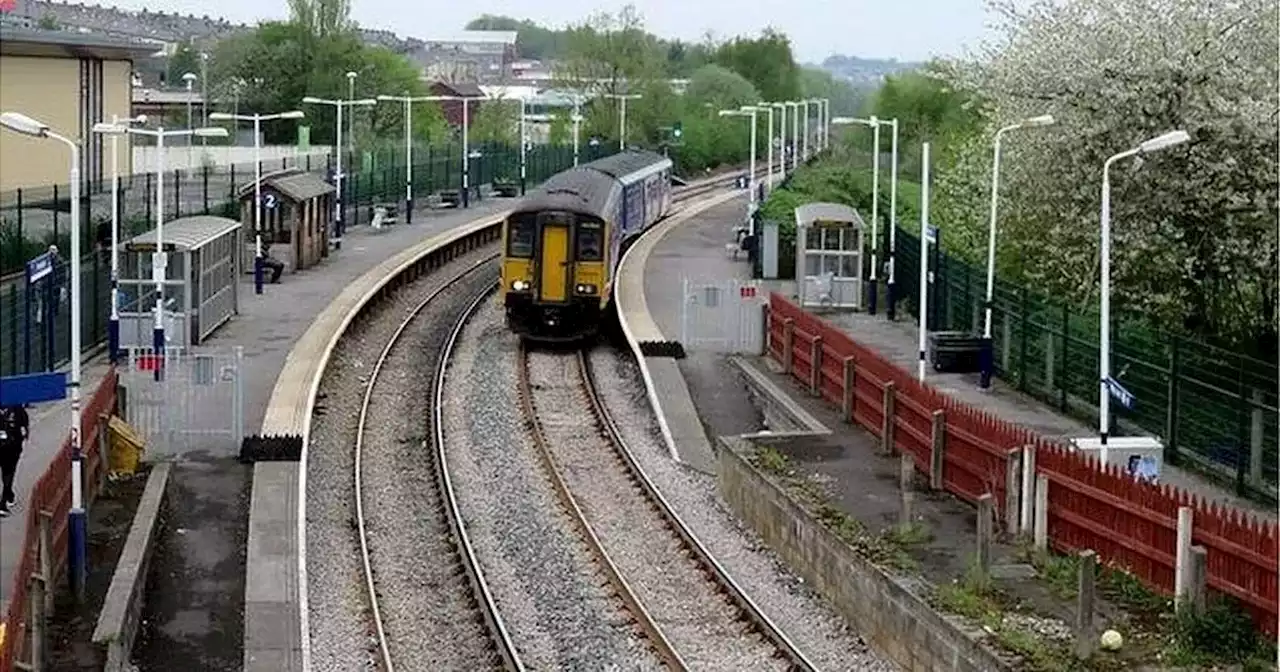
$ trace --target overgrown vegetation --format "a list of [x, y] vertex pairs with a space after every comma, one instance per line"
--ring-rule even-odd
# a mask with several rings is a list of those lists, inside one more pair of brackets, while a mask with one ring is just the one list
[[863, 558], [884, 568], [902, 571], [915, 571], [919, 566], [911, 555], [911, 549], [929, 540], [929, 532], [921, 524], [912, 524], [904, 528], [894, 527], [876, 532], [869, 529], [860, 521], [843, 512], [832, 500], [831, 496], [819, 482], [804, 475], [793, 467], [789, 458], [774, 447], [761, 445], [747, 456], [748, 460], [775, 480], [792, 495], [817, 519], [829, 530], [855, 550]]

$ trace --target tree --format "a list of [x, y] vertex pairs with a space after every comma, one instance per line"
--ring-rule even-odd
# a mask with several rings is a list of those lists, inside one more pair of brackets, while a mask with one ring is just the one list
[[800, 69], [800, 80], [801, 96], [805, 98], [829, 99], [831, 116], [849, 116], [857, 114], [863, 107], [870, 96], [870, 91], [857, 89], [850, 83], [844, 80], [835, 78], [830, 72], [819, 68], [805, 67]]
[[302, 27], [306, 34], [319, 38], [343, 35], [353, 30], [354, 26], [350, 20], [351, 0], [287, 0], [292, 21]]
[[685, 95], [691, 108], [709, 105], [717, 109], [729, 109], [761, 102], [761, 97], [755, 86], [743, 76], [721, 65], [709, 64], [700, 68], [692, 74]]
[[499, 143], [518, 146], [519, 138], [519, 123], [520, 107], [518, 100], [498, 98], [479, 103], [478, 109], [469, 121], [469, 141], [476, 143]]
[[736, 38], [719, 46], [713, 59], [716, 63], [733, 70], [754, 84], [761, 96], [768, 101], [796, 100], [801, 95], [799, 72], [794, 60], [789, 39], [784, 35], [768, 28], [757, 39]]
[[201, 65], [199, 55], [189, 42], [179, 43], [170, 57], [166, 65], [165, 82], [170, 86], [184, 86], [183, 75], [189, 72], [199, 74]]
[[[953, 88], [981, 91], [991, 110], [992, 127], [1034, 115], [1054, 114], [1056, 126], [1022, 133], [1008, 143], [1002, 168], [1002, 245], [1018, 250], [1012, 272], [1056, 292], [1089, 302], [1097, 289], [1099, 184], [1102, 165], [1109, 156], [1171, 129], [1182, 128], [1192, 135], [1192, 144], [1150, 156], [1140, 169], [1132, 159], [1112, 167], [1113, 295], [1117, 311], [1149, 317], [1164, 326], [1244, 344], [1252, 351], [1273, 354], [1276, 345], [1277, 243], [1274, 224], [1277, 206], [1277, 65], [1274, 46], [1280, 41], [1277, 3], [1261, 0], [1081, 0], [1068, 4], [1037, 0], [1021, 10], [1005, 0], [992, 5], [1004, 19], [1002, 38], [978, 55], [955, 64], [946, 77]], [[985, 198], [969, 189], [987, 169], [974, 160], [961, 160], [956, 168], [958, 192], [940, 185], [938, 199], [964, 204]], [[986, 225], [981, 220], [947, 222], [972, 229]]]

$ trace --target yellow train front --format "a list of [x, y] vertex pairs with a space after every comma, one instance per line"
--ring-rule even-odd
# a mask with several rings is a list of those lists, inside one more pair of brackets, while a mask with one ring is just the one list
[[525, 196], [505, 221], [501, 280], [507, 327], [525, 339], [540, 341], [573, 341], [597, 334], [610, 302], [616, 268], [624, 250], [645, 230], [667, 215], [671, 206], [671, 160], [643, 150], [629, 150], [559, 173]]

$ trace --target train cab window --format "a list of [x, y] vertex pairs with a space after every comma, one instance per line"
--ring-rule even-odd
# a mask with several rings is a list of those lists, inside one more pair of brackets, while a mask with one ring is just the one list
[[508, 256], [520, 258], [533, 258], [536, 233], [536, 220], [532, 214], [518, 215], [508, 220]]
[[577, 261], [603, 261], [603, 241], [602, 228], [600, 222], [579, 221], [577, 231]]

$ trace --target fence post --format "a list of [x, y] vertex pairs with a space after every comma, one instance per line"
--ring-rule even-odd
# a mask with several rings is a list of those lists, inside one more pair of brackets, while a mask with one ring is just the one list
[[1045, 348], [1044, 389], [1048, 392], [1054, 391], [1056, 369], [1055, 362], [1055, 358], [1054, 335], [1052, 330], [1045, 330]]
[[933, 412], [931, 420], [930, 486], [931, 489], [937, 491], [942, 490], [944, 486], [945, 458], [945, 413], [942, 409], [938, 409]]
[[95, 497], [105, 490], [109, 468], [109, 448], [108, 444], [110, 415], [106, 413], [99, 413], [99, 426], [97, 436], [98, 462], [99, 466], [97, 488]]
[[1175, 610], [1180, 612], [1184, 608], [1188, 593], [1189, 583], [1189, 566], [1191, 553], [1193, 524], [1193, 508], [1186, 506], [1180, 506], [1177, 513], [1175, 557]]
[[45, 663], [45, 652], [47, 641], [46, 629], [48, 615], [50, 611], [46, 608], [53, 591], [48, 589], [48, 584], [45, 578], [37, 572], [32, 574], [28, 580], [28, 606], [30, 617], [30, 630], [31, 648], [29, 660], [29, 669], [35, 672], [43, 672]]
[[1062, 344], [1060, 356], [1062, 370], [1060, 378], [1059, 395], [1059, 410], [1065, 413], [1068, 409], [1068, 392], [1067, 388], [1070, 381], [1067, 368], [1070, 360], [1069, 354], [1070, 328], [1069, 318], [1071, 313], [1068, 304], [1064, 302], [1062, 306]]
[[1041, 474], [1037, 474], [1035, 480], [1036, 485], [1035, 492], [1035, 516], [1033, 536], [1034, 548], [1042, 553], [1048, 550], [1047, 530], [1048, 524], [1048, 476]]
[[1255, 388], [1250, 391], [1251, 412], [1250, 435], [1250, 483], [1255, 486], [1263, 486], [1264, 427], [1263, 398], [1263, 390]]
[[1006, 474], [1005, 527], [1007, 533], [1016, 535], [1019, 531], [1021, 480], [1022, 471], [1021, 464], [1022, 449], [1018, 448], [1012, 448], [1007, 451]]
[[900, 482], [901, 504], [899, 519], [899, 527], [904, 531], [909, 529], [913, 521], [913, 502], [914, 498], [913, 485], [915, 467], [913, 457], [909, 454], [903, 453], [900, 458]]
[[994, 507], [994, 496], [988, 492], [978, 498], [977, 506], [976, 563], [978, 569], [983, 577], [988, 575], [991, 562], [991, 545], [993, 533]]
[[817, 334], [812, 341], [810, 351], [810, 393], [814, 396], [821, 397], [821, 391], [822, 344], [822, 336]]
[[1026, 392], [1028, 379], [1027, 346], [1027, 331], [1028, 327], [1027, 310], [1027, 291], [1025, 286], [1020, 286], [1019, 291], [1019, 314], [1020, 338], [1019, 367], [1019, 374], [1018, 378], [1020, 391]]
[[854, 423], [853, 419], [856, 400], [856, 359], [852, 356], [845, 356], [843, 360], [842, 405], [842, 413], [844, 421], [848, 423]]
[[1096, 554], [1092, 549], [1079, 552], [1078, 575], [1077, 610], [1076, 619], [1076, 656], [1082, 660], [1087, 658], [1092, 654], [1094, 646], [1093, 625], [1093, 613], [1095, 589], [1096, 567]]
[[1190, 562], [1188, 574], [1188, 591], [1187, 600], [1191, 607], [1193, 614], [1202, 614], [1206, 605], [1207, 557], [1207, 550], [1202, 546], [1197, 545], [1191, 547]]
[[889, 381], [884, 384], [882, 396], [883, 413], [881, 439], [881, 451], [887, 455], [892, 455], [894, 451], [895, 387], [894, 381]]
[[[41, 509], [38, 516], [38, 535], [37, 550], [38, 556], [37, 560], [40, 574], [45, 577], [53, 577], [53, 514], [50, 510]], [[44, 607], [47, 613], [52, 613], [54, 606], [54, 600], [55, 596], [53, 591], [49, 591], [44, 597], [45, 601]]]
[[1178, 338], [1175, 334], [1172, 338], [1169, 350], [1167, 380], [1167, 400], [1165, 432], [1164, 458], [1166, 462], [1177, 465], [1178, 461], [1177, 432], [1178, 426], [1178, 399], [1179, 387], [1178, 382], [1179, 354]]
[[784, 319], [783, 328], [784, 332], [783, 337], [783, 355], [782, 359], [783, 373], [787, 375], [791, 375], [793, 368], [794, 323], [794, 318], [788, 317]]
[[1037, 495], [1035, 490], [1037, 481], [1036, 468], [1036, 445], [1027, 445], [1022, 448], [1021, 466], [1022, 470], [1021, 489], [1021, 514], [1019, 524], [1020, 531], [1024, 534], [1033, 529], [1033, 515]]

